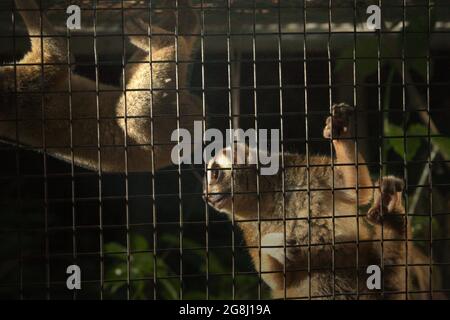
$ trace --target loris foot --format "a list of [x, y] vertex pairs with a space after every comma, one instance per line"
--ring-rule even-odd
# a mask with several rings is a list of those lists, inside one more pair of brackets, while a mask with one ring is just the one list
[[374, 224], [381, 224], [383, 223], [395, 228], [399, 231], [403, 230], [404, 226], [404, 212], [405, 212], [402, 201], [402, 193], [404, 186], [402, 179], [392, 176], [386, 176], [388, 177], [383, 177], [378, 188], [375, 192], [374, 203], [367, 213], [367, 219]]
[[331, 111], [332, 116], [327, 118], [325, 127], [323, 131], [323, 136], [328, 139], [332, 138], [349, 137], [353, 130], [351, 126], [352, 119], [354, 111], [354, 107], [352, 107], [344, 103], [334, 104]]

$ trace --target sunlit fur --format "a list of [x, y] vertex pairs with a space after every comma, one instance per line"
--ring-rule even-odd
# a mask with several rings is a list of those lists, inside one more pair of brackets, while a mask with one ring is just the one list
[[[142, 15], [124, 13], [125, 32], [132, 35], [127, 38], [137, 48], [125, 65], [126, 96], [122, 88], [99, 83], [98, 88], [100, 92], [96, 94], [97, 87], [95, 79], [84, 77], [68, 69], [67, 41], [65, 37], [44, 37], [58, 34], [42, 10], [42, 33], [40, 7], [32, 0], [15, 0], [16, 7], [19, 11], [31, 38], [31, 49], [22, 59], [16, 62], [17, 67], [0, 67], [1, 93], [0, 120], [5, 120], [0, 127], [0, 140], [39, 149], [45, 147], [47, 154], [86, 168], [108, 172], [149, 171], [172, 164], [170, 156], [171, 146], [170, 135], [177, 127], [177, 112], [183, 115], [179, 124], [182, 128], [193, 129], [193, 121], [201, 117], [202, 100], [185, 90], [180, 91], [178, 97], [175, 88], [188, 88], [188, 63], [184, 62], [177, 65], [174, 61], [190, 61], [198, 36], [178, 36], [176, 44], [174, 35], [175, 15], [167, 10], [166, 17], [162, 18], [162, 26], [152, 25], [150, 30], [147, 20], [148, 12], [141, 10]], [[184, 33], [195, 34], [199, 32], [198, 16], [193, 9], [183, 9], [179, 15], [178, 26]], [[102, 150], [99, 164], [98, 145]], [[173, 2], [169, 1], [166, 6], [173, 6]], [[153, 34], [150, 41], [149, 32]], [[44, 61], [45, 68], [40, 67]], [[47, 92], [44, 96], [39, 92]]]

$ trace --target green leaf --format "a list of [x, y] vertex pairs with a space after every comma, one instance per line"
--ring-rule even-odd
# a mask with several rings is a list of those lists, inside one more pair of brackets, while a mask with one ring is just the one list
[[[378, 42], [376, 37], [371, 36], [368, 38], [363, 38], [356, 42], [356, 48], [357, 72], [360, 79], [366, 79], [369, 75], [374, 74], [377, 70], [377, 64], [376, 60], [378, 51]], [[375, 59], [367, 59], [371, 57]]]
[[[169, 234], [165, 234], [160, 237], [160, 238], [162, 242], [166, 243], [175, 247], [178, 247], [180, 243], [179, 238], [180, 237], [173, 235]], [[198, 242], [192, 240], [188, 238], [184, 237], [183, 240], [183, 248], [188, 248], [192, 249], [193, 248], [197, 248], [201, 247]]]
[[428, 136], [428, 130], [424, 125], [417, 123], [410, 125], [407, 130], [407, 136], [413, 136], [411, 135], [418, 136], [423, 136], [424, 138]]
[[165, 299], [170, 300], [174, 300], [178, 299], [178, 291], [176, 287], [173, 282], [174, 282], [174, 280], [168, 279], [163, 279], [158, 281], [158, 283], [162, 285], [164, 289], [162, 294], [164, 298]]
[[104, 284], [105, 291], [106, 290], [112, 295], [116, 293], [121, 287], [125, 286], [126, 282], [108, 282]]
[[[401, 127], [388, 122], [389, 121], [385, 121], [384, 130], [385, 136], [388, 137], [399, 136], [403, 136], [404, 134], [403, 128]], [[386, 140], [389, 145], [396, 153], [402, 157], [403, 157], [404, 153], [404, 150], [403, 139], [399, 138], [393, 138]]]
[[[105, 252], [108, 253], [126, 253], [126, 247], [116, 242], [113, 242], [105, 244], [104, 249]], [[114, 256], [118, 258], [120, 257], [123, 257], [125, 255], [120, 255], [118, 254]]]
[[[106, 273], [107, 277], [105, 277], [109, 280], [126, 280], [127, 271], [127, 265], [124, 263], [119, 263], [114, 265], [109, 268], [108, 269]], [[107, 284], [109, 283], [105, 283], [105, 287]]]
[[[407, 146], [407, 161], [409, 161], [413, 159], [416, 155], [420, 148], [423, 142], [424, 137], [428, 136], [428, 131], [426, 127], [423, 125], [417, 123], [415, 124], [410, 125], [407, 131], [407, 142], [406, 140]], [[422, 137], [408, 137], [412, 135], [417, 136], [424, 136]]]
[[448, 137], [435, 137], [431, 138], [431, 143], [437, 146], [442, 154], [445, 158], [446, 160], [450, 159], [450, 138]]
[[[378, 63], [377, 65], [376, 59], [378, 55], [378, 38], [371, 35], [365, 36], [358, 36], [356, 40], [355, 56], [357, 63], [357, 69], [358, 77], [363, 79], [377, 71]], [[334, 70], [335, 73], [342, 72], [349, 61], [348, 59], [337, 59]], [[353, 57], [353, 48], [354, 47], [350, 46], [345, 49], [343, 49], [339, 55], [339, 58], [344, 58]], [[385, 60], [382, 60], [381, 63], [384, 64]]]
[[[404, 50], [406, 58], [406, 64], [409, 69], [419, 74], [423, 79], [427, 79], [427, 59], [429, 44], [429, 35], [427, 32], [427, 24], [428, 22], [427, 17], [420, 16], [411, 21], [409, 26], [406, 29]], [[434, 65], [431, 60], [429, 67], [430, 77], [432, 74]]]
[[387, 140], [389, 144], [396, 153], [401, 157], [405, 157], [405, 142], [406, 144], [406, 160], [411, 161], [416, 155], [421, 146], [423, 141], [423, 137], [409, 137], [412, 136], [422, 136], [426, 137], [428, 132], [427, 128], [420, 124], [413, 124], [409, 126], [405, 135], [403, 128], [394, 124], [385, 121], [385, 136], [398, 137]]
[[[417, 59], [408, 59], [408, 65], [410, 69], [420, 74], [423, 79], [426, 79], [427, 71], [426, 56], [428, 55], [429, 41], [430, 34], [429, 33], [429, 27], [431, 32], [434, 28], [436, 20], [435, 8], [431, 6], [430, 11], [430, 22], [427, 13], [421, 15], [423, 8], [408, 8], [409, 14], [412, 18], [408, 19], [408, 24], [405, 30], [405, 44], [404, 48], [406, 57], [414, 57]], [[434, 65], [431, 60], [429, 68], [430, 76], [432, 75]]]
[[388, 121], [385, 121], [384, 130], [385, 137], [395, 137], [404, 136], [404, 132], [403, 127], [396, 125]]
[[146, 239], [146, 238], [141, 235], [137, 234], [134, 234], [131, 238], [131, 249], [134, 251], [143, 251], [148, 250], [148, 243]]
[[145, 290], [145, 282], [141, 281], [136, 281], [138, 282], [133, 282], [132, 286], [133, 288], [133, 292], [132, 296], [133, 300], [139, 300], [146, 299]]
[[[210, 252], [208, 262], [209, 260], [209, 271], [215, 273], [223, 273], [227, 272], [227, 270], [224, 266], [222, 261], [219, 259], [217, 255]], [[202, 266], [202, 271], [206, 272], [206, 264], [205, 264], [203, 265]]]
[[407, 59], [407, 67], [418, 74], [425, 80], [427, 79], [427, 75], [428, 71], [431, 79], [434, 69], [434, 61], [431, 60], [429, 64], [429, 70], [427, 68], [427, 60], [426, 58], [420, 59], [414, 58], [416, 59]]

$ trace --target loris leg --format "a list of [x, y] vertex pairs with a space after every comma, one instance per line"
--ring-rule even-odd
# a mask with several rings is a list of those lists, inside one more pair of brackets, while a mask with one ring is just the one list
[[[31, 39], [31, 49], [22, 60], [17, 63], [15, 68], [11, 66], [0, 67], [0, 120], [5, 120], [0, 127], [0, 136], [3, 141], [16, 143], [22, 146], [30, 146], [38, 150], [44, 150], [48, 154], [83, 167], [107, 172], [148, 171], [172, 164], [170, 156], [171, 147], [167, 145], [153, 148], [147, 145], [151, 139], [151, 127], [146, 121], [140, 126], [132, 121], [128, 122], [127, 133], [123, 124], [124, 106], [120, 88], [100, 84], [98, 94], [92, 93], [97, 90], [97, 82], [71, 72], [68, 67], [67, 46], [65, 37], [55, 37], [55, 31], [34, 0], [16, 0], [15, 4], [24, 21]], [[136, 81], [145, 86], [138, 97], [150, 96], [149, 73], [149, 64], [143, 63], [133, 70], [142, 72], [144, 77], [136, 77]], [[133, 105], [128, 99], [129, 113], [135, 107], [140, 111], [148, 112], [150, 103], [142, 99], [137, 99]], [[185, 94], [180, 96], [180, 104], [202, 106], [193, 96]], [[158, 52], [162, 60], [172, 59], [167, 52], [173, 50], [173, 46]], [[155, 67], [155, 77], [166, 86], [165, 82], [169, 77], [159, 73], [159, 69]], [[155, 127], [155, 136], [167, 134], [166, 125], [162, 128]], [[158, 99], [160, 106], [175, 105], [173, 98], [170, 104], [167, 100]], [[180, 87], [184, 87], [186, 76], [180, 75]], [[130, 134], [134, 127], [141, 134], [135, 137]], [[70, 121], [69, 100], [72, 104], [72, 121]], [[128, 149], [124, 151], [126, 134]], [[179, 68], [179, 74], [186, 74], [181, 71], [185, 66]], [[153, 87], [163, 87], [156, 83]], [[152, 155], [156, 160], [152, 165]], [[54, 91], [59, 94], [46, 94]], [[69, 91], [69, 79], [72, 85]], [[101, 118], [97, 121], [97, 112]], [[187, 127], [181, 121], [180, 126]], [[166, 121], [157, 122], [164, 125]], [[115, 116], [119, 119], [109, 119]]]
[[[31, 50], [18, 62], [16, 68], [9, 66], [0, 68], [0, 85], [3, 93], [18, 91], [40, 91], [52, 85], [55, 80], [60, 77], [63, 72], [67, 72], [67, 68], [57, 64], [47, 64], [50, 63], [67, 63], [66, 43], [62, 38], [52, 37], [43, 37], [41, 36], [54, 35], [54, 30], [44, 14], [41, 14], [37, 5], [34, 0], [15, 0], [15, 5], [23, 19], [30, 37], [31, 45]], [[7, 114], [11, 111], [2, 106], [1, 112]]]
[[[169, 155], [173, 145], [171, 138], [174, 131], [179, 126], [192, 132], [195, 120], [201, 120], [203, 102], [189, 91], [189, 74], [188, 70], [192, 63], [187, 63], [191, 58], [196, 37], [185, 35], [198, 33], [199, 27], [197, 13], [191, 8], [185, 6], [191, 2], [186, 0], [175, 12], [174, 1], [165, 1], [164, 6], [174, 9], [165, 10], [160, 14], [153, 14], [150, 22], [148, 12], [137, 11], [127, 14], [125, 24], [125, 30], [131, 43], [139, 48], [126, 65], [125, 87], [127, 91], [121, 98], [116, 112], [118, 123], [126, 133], [127, 138], [134, 143], [128, 143], [130, 150], [136, 148], [131, 144], [146, 145], [155, 144], [154, 150], [157, 155], [156, 163], [163, 165], [173, 164]], [[181, 33], [175, 34], [175, 25]]]
[[[324, 138], [333, 139], [333, 144], [336, 158], [334, 162], [336, 166], [337, 172], [342, 178], [339, 187], [356, 189], [358, 186], [358, 205], [365, 205], [371, 202], [372, 196], [372, 183], [368, 169], [364, 159], [360, 152], [356, 155], [356, 142], [353, 138], [355, 137], [354, 132], [354, 126], [352, 122], [352, 118], [354, 113], [354, 108], [343, 103], [332, 106], [332, 116], [328, 117], [326, 121], [326, 125], [323, 131]], [[356, 197], [352, 194], [353, 190], [344, 191], [347, 200], [355, 201]]]
[[[24, 22], [31, 40], [31, 50], [16, 64], [16, 68], [10, 66], [0, 67], [0, 119], [4, 120], [0, 126], [0, 136], [3, 141], [33, 148], [37, 150], [45, 150], [47, 154], [83, 167], [97, 170], [101, 167], [102, 171], [119, 172], [125, 171], [124, 140], [124, 131], [115, 121], [107, 118], [114, 116], [120, 96], [120, 89], [101, 84], [97, 103], [95, 94], [87, 93], [96, 89], [96, 81], [69, 72], [66, 38], [56, 36], [56, 32], [47, 19], [45, 14], [34, 0], [15, 0], [15, 6]], [[149, 171], [152, 167], [152, 148], [139, 147], [128, 151], [128, 171]], [[166, 151], [167, 156], [156, 164], [156, 168], [169, 164], [171, 151]], [[97, 114], [97, 106], [101, 116], [106, 118], [99, 121], [93, 119]], [[69, 99], [72, 104], [72, 121], [69, 121]], [[98, 146], [100, 146], [101, 158], [99, 158]], [[71, 86], [69, 91], [69, 73]], [[54, 92], [59, 94], [44, 94]]]
[[402, 193], [404, 185], [402, 180], [392, 176], [388, 176], [382, 178], [377, 189], [376, 190], [373, 204], [367, 213], [367, 219], [374, 224], [383, 224], [387, 227], [402, 235], [405, 227], [405, 217], [404, 215], [405, 211], [402, 200]]
[[[15, 0], [16, 9], [20, 11], [20, 14], [26, 26], [31, 42], [31, 51], [19, 62], [24, 64], [59, 63], [67, 63], [67, 50], [66, 41], [64, 38], [55, 36], [55, 30], [48, 20], [45, 14], [41, 13], [39, 7], [34, 0]], [[67, 72], [67, 68], [64, 66], [52, 65], [45, 65], [45, 73], [47, 77], [51, 73], [52, 77], [57, 72], [63, 71]], [[37, 76], [41, 76], [40, 66], [37, 66], [35, 74]], [[32, 72], [33, 65], [28, 69]], [[27, 75], [31, 76], [29, 71]]]
[[[13, 120], [22, 119], [42, 119], [43, 97], [40, 93], [52, 90], [67, 78], [68, 68], [62, 64], [67, 63], [67, 47], [63, 38], [53, 37], [55, 33], [45, 14], [40, 12], [39, 6], [32, 0], [15, 0], [15, 6], [23, 20], [30, 38], [31, 48], [21, 60], [17, 62], [15, 67], [11, 66], [0, 67], [0, 113], [0, 118], [12, 121], [3, 123], [0, 127], [0, 136], [8, 140], [18, 140], [16, 131], [18, 131]], [[27, 143], [42, 136], [40, 124], [37, 130], [30, 129], [30, 124], [21, 122], [22, 126], [26, 127], [25, 132], [20, 128], [20, 140]]]
[[[162, 3], [163, 6], [171, 9], [166, 9], [160, 13], [149, 16], [148, 12], [140, 10], [127, 10], [125, 17], [125, 31], [131, 43], [143, 51], [137, 52], [129, 59], [133, 64], [127, 67], [127, 84], [134, 81], [132, 78], [144, 62], [144, 69], [149, 69], [150, 64], [145, 65], [145, 62], [153, 62], [151, 65], [153, 77], [152, 78], [152, 86], [159, 89], [166, 88], [175, 89], [175, 79], [179, 80], [177, 85], [181, 88], [188, 86], [188, 68], [194, 52], [194, 46], [199, 37], [200, 27], [199, 16], [192, 6], [191, 1], [186, 1], [175, 8], [173, 0], [169, 0]], [[178, 73], [179, 74], [175, 75], [175, 65]], [[151, 10], [157, 10], [154, 6]], [[144, 83], [145, 87], [150, 84]], [[140, 84], [146, 81], [139, 81]]]

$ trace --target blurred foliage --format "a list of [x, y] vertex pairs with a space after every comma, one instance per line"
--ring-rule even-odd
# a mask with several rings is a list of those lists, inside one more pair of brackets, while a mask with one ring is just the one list
[[[152, 255], [146, 254], [132, 254], [128, 257], [126, 254], [128, 248], [116, 242], [112, 242], [105, 245], [105, 251], [115, 253], [112, 258], [114, 261], [112, 267], [107, 270], [106, 275], [109, 282], [106, 282], [104, 287], [107, 293], [114, 297], [118, 290], [126, 286], [127, 282], [128, 269], [130, 274], [130, 278], [134, 280], [131, 283], [131, 299], [143, 299], [148, 298], [146, 294], [148, 290], [147, 285], [155, 272], [160, 278], [158, 281], [159, 296], [163, 299], [177, 299], [178, 295], [178, 290], [173, 279], [168, 278], [170, 267], [164, 260], [164, 256], [153, 259]], [[135, 245], [134, 250], [142, 252], [149, 252], [149, 246], [146, 239], [142, 236], [138, 235], [134, 235], [132, 241]], [[156, 269], [154, 262], [156, 260]]]
[[[428, 77], [433, 75], [434, 64], [432, 60], [428, 60], [429, 53], [430, 31], [434, 30], [436, 12], [435, 7], [430, 7], [429, 14], [413, 15], [406, 21], [403, 28], [403, 19], [396, 20], [389, 29], [383, 25], [384, 31], [392, 31], [400, 25], [402, 31], [398, 32], [391, 40], [372, 36], [356, 37], [354, 48], [350, 47], [340, 53], [341, 58], [354, 56], [357, 61], [357, 73], [359, 77], [366, 78], [378, 71], [378, 63], [373, 63], [373, 59], [380, 57], [379, 62], [381, 68], [387, 69], [388, 74], [385, 86], [386, 90], [383, 98], [384, 120], [384, 136], [393, 138], [386, 140], [384, 161], [390, 149], [408, 162], [414, 159], [422, 145], [426, 143], [429, 135], [429, 130], [425, 125], [410, 121], [409, 113], [405, 113], [406, 118], [402, 124], [394, 124], [389, 118], [389, 109], [391, 105], [391, 92], [393, 76], [402, 73], [402, 68], [406, 68], [416, 76], [420, 77], [422, 82], [426, 82]], [[428, 140], [438, 147], [443, 156], [448, 159], [450, 155], [450, 138], [444, 137], [434, 137]], [[334, 73], [342, 72], [346, 64], [346, 59], [337, 59], [335, 66]], [[405, 65], [401, 63], [401, 57], [405, 57]], [[408, 86], [413, 85], [408, 82]]]
[[391, 147], [395, 152], [396, 154], [406, 159], [406, 161], [410, 161], [414, 159], [422, 144], [424, 143], [427, 136], [428, 132], [427, 128], [423, 125], [418, 123], [410, 124], [406, 131], [402, 127], [386, 121], [384, 128], [384, 132], [386, 137], [395, 137], [388, 140], [388, 151]]
[[[179, 278], [174, 270], [179, 261], [171, 262], [169, 256], [169, 250], [165, 251], [154, 256], [146, 238], [140, 235], [133, 235], [131, 241], [134, 245], [128, 258], [127, 253], [127, 248], [116, 242], [109, 243], [105, 247], [105, 251], [109, 253], [112, 263], [106, 272], [105, 292], [111, 297], [115, 296], [119, 290], [127, 290], [127, 278], [129, 269], [130, 286], [129, 290], [131, 299], [153, 299], [155, 291], [157, 299], [180, 299], [180, 294]], [[227, 263], [219, 256], [211, 252], [206, 256], [205, 250], [192, 250], [193, 254], [183, 256], [183, 269], [190, 269], [197, 270], [196, 275], [206, 279], [207, 267], [210, 274], [221, 274], [226, 276], [216, 277], [209, 285], [215, 289], [213, 293], [208, 294], [210, 299], [230, 299], [230, 289], [233, 285], [231, 274], [227, 274], [227, 269], [223, 266]], [[235, 298], [242, 299], [250, 299], [255, 298], [250, 289], [258, 287], [258, 278], [250, 276], [239, 276], [239, 294]], [[204, 282], [200, 281], [184, 290], [182, 299], [205, 299], [206, 286]], [[168, 234], [162, 234], [159, 244], [163, 247], [169, 246], [178, 250], [180, 243], [178, 235]], [[183, 247], [194, 248], [200, 248], [200, 244], [190, 239], [183, 237]]]
[[[423, 95], [423, 91], [414, 84], [417, 83], [428, 83], [434, 74], [434, 63], [430, 56], [430, 38], [436, 23], [436, 9], [433, 5], [434, 1], [430, 1], [430, 7], [425, 14], [412, 14], [411, 9], [405, 10], [405, 17], [400, 16], [388, 26], [385, 21], [382, 25], [382, 30], [389, 33], [359, 34], [355, 37], [355, 46], [344, 49], [339, 55], [334, 68], [335, 73], [344, 72], [349, 57], [355, 59], [357, 78], [364, 79], [376, 75], [380, 67], [384, 91], [382, 99], [383, 117], [383, 149], [382, 159], [385, 164], [383, 168], [383, 174], [389, 174], [388, 163], [394, 160], [402, 159], [407, 163], [417, 160], [429, 159], [431, 150], [435, 148], [444, 159], [450, 160], [450, 137], [430, 137], [433, 133], [425, 121], [419, 122], [418, 117], [412, 117], [409, 111], [415, 109], [408, 107], [407, 112], [402, 112], [402, 117], [394, 116], [401, 113], [390, 112], [395, 106], [395, 100], [391, 96], [394, 86], [394, 78], [404, 79], [407, 71], [410, 75], [414, 82], [404, 80], [410, 88], [403, 89], [408, 94], [409, 89], [415, 90], [419, 95]], [[426, 239], [430, 237], [429, 218], [421, 219], [410, 211], [414, 238]], [[426, 181], [412, 181], [408, 178], [410, 184], [427, 184], [430, 173], [429, 163], [423, 163], [423, 172], [417, 171], [417, 180], [426, 177]], [[409, 203], [417, 202], [419, 198], [423, 201], [431, 201], [422, 193], [424, 188], [418, 188], [408, 194]], [[445, 236], [445, 228], [435, 219], [431, 219], [433, 236]], [[407, 96], [406, 106], [409, 103], [417, 107], [424, 108], [423, 102], [413, 101], [415, 97]], [[425, 96], [422, 101], [427, 101]], [[417, 211], [417, 207], [411, 208]]]

